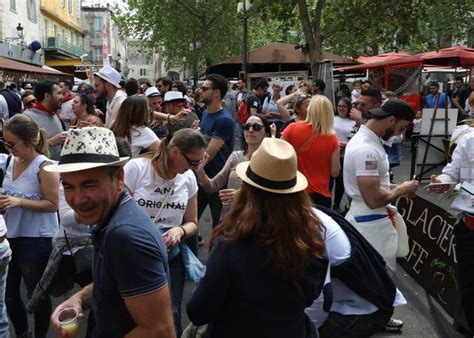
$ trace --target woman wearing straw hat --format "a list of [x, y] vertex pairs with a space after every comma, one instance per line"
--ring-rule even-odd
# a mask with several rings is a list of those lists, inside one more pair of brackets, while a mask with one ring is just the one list
[[238, 337], [317, 337], [317, 333], [304, 311], [320, 293], [325, 278], [327, 267], [324, 244], [320, 234], [321, 224], [311, 213], [310, 199], [304, 191], [307, 186], [307, 180], [297, 169], [296, 151], [284, 140], [265, 138], [250, 160], [237, 165], [236, 171], [243, 183], [231, 209], [224, 218], [222, 223], [213, 230], [209, 256], [206, 264], [207, 270], [187, 304], [187, 312], [190, 319], [196, 325], [209, 324], [209, 337]]
[[338, 177], [340, 170], [340, 146], [334, 128], [334, 112], [331, 101], [322, 95], [316, 95], [311, 100], [308, 107], [308, 114], [304, 121], [291, 124], [282, 132], [282, 138], [292, 144], [297, 154], [299, 170], [305, 175], [309, 182], [308, 193], [315, 204], [331, 208], [331, 193], [329, 189], [329, 185], [330, 177]]
[[194, 235], [197, 231], [198, 218], [197, 213], [197, 198], [198, 186], [194, 173], [189, 169], [197, 167], [204, 159], [206, 145], [201, 133], [192, 129], [182, 129], [162, 141], [156, 153], [130, 160], [125, 166], [125, 183], [132, 196], [153, 220], [155, 224], [163, 233], [163, 238], [168, 250], [168, 257], [171, 279], [171, 291], [177, 336], [181, 336], [181, 306], [184, 287], [186, 269], [185, 258], [190, 252], [188, 247], [184, 247], [186, 238]]

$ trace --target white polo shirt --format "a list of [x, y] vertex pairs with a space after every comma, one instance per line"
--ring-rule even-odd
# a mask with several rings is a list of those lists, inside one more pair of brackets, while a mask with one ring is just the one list
[[348, 196], [353, 200], [363, 202], [363, 200], [357, 182], [357, 176], [375, 176], [380, 178], [380, 190], [390, 191], [390, 187], [389, 166], [388, 157], [382, 145], [381, 139], [371, 130], [363, 124], [360, 129], [348, 143], [346, 147], [343, 170], [344, 187]]

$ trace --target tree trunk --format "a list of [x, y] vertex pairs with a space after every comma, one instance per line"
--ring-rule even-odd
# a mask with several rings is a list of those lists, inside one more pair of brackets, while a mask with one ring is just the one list
[[311, 22], [306, 1], [307, 0], [296, 0], [299, 10], [300, 21], [301, 21], [306, 41], [309, 47], [309, 57], [312, 77], [314, 81], [318, 76], [321, 58], [322, 50], [321, 21], [322, 10], [326, 0], [318, 0], [314, 12], [314, 22]]

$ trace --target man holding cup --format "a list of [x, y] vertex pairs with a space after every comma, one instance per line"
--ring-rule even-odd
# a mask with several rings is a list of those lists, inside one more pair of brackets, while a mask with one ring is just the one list
[[91, 306], [95, 317], [96, 325], [92, 337], [175, 337], [168, 279], [167, 253], [161, 235], [146, 214], [124, 188], [124, 175], [123, 166], [129, 157], [119, 157], [113, 132], [105, 128], [88, 127], [70, 130], [62, 151], [59, 163], [45, 167], [46, 171], [60, 172], [66, 200], [74, 210], [78, 223], [93, 225], [92, 236], [94, 245], [93, 284], [87, 286], [57, 307], [51, 317], [51, 323], [56, 334], [60, 337], [71, 337], [61, 322], [61, 313], [66, 309], [75, 309], [78, 313], [78, 318], [82, 318], [86, 309]]

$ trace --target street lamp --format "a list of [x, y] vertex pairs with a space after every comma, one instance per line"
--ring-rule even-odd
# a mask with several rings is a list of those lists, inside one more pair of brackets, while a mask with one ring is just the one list
[[19, 40], [22, 41], [23, 41], [23, 33], [24, 27], [21, 26], [21, 24], [20, 22], [16, 28]]
[[242, 73], [243, 71], [245, 81], [247, 81], [248, 61], [248, 25], [249, 11], [251, 7], [250, 0], [244, 0], [239, 2], [237, 8], [237, 13], [241, 16], [243, 27], [242, 55]]

